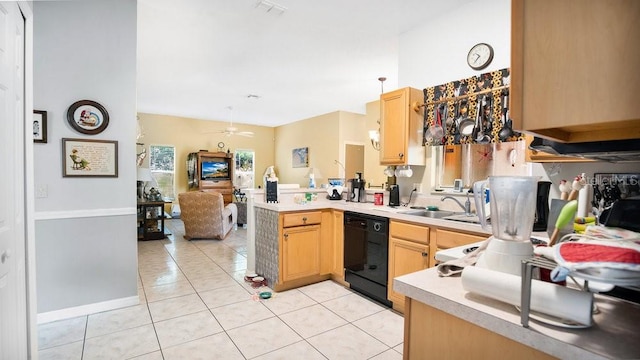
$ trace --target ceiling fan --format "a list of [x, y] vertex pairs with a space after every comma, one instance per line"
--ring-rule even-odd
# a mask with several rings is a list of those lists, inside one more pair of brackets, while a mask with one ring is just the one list
[[[228, 136], [236, 135], [248, 137], [253, 137], [254, 133], [250, 131], [239, 131], [239, 129], [238, 128], [233, 126], [233, 116], [231, 115], [230, 125], [223, 130], [220, 130], [216, 132], [225, 134], [225, 136], [230, 137]], [[231, 106], [227, 107], [232, 113], [233, 109]]]

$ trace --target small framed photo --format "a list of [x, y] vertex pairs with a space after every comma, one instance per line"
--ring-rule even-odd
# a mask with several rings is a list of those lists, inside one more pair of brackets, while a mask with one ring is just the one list
[[74, 139], [62, 138], [63, 173], [63, 177], [118, 177], [118, 141], [100, 140]]
[[106, 109], [100, 104], [94, 101], [88, 100], [82, 100], [76, 102], [70, 106], [67, 112], [67, 120], [71, 127], [77, 131], [84, 134], [93, 135], [98, 134], [105, 130], [109, 122], [109, 115]]
[[34, 143], [47, 143], [47, 111], [33, 110], [33, 137]]

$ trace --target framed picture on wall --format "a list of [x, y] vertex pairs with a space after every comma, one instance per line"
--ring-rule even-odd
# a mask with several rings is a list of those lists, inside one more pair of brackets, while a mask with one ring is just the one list
[[303, 147], [305, 148], [296, 148], [292, 150], [292, 168], [308, 167], [309, 162], [308, 161], [308, 147]]
[[70, 106], [67, 112], [67, 120], [71, 127], [82, 134], [94, 135], [100, 133], [106, 129], [109, 123], [109, 115], [106, 109], [100, 104], [94, 101], [88, 100], [80, 100]]
[[47, 111], [33, 110], [33, 139], [35, 143], [47, 143]]
[[100, 140], [74, 139], [62, 138], [63, 173], [63, 177], [118, 177], [118, 141]]

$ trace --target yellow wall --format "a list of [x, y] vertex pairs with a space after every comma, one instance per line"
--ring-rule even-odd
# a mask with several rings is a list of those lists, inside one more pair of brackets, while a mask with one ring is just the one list
[[380, 101], [377, 100], [366, 104], [365, 129], [364, 133], [365, 139], [365, 167], [364, 172], [366, 181], [374, 186], [378, 186], [387, 182], [387, 178], [383, 172], [386, 167], [379, 164], [379, 160], [380, 152], [374, 149], [368, 136], [368, 130], [379, 130], [380, 126]]
[[316, 179], [316, 184], [326, 183], [328, 178], [338, 177], [338, 167], [333, 161], [339, 158], [339, 133], [340, 112], [333, 112], [308, 119], [281, 126], [275, 128], [276, 143], [275, 148], [275, 168], [280, 183], [299, 184], [303, 187], [308, 187], [308, 179], [306, 175], [310, 168], [292, 168], [292, 149], [308, 147], [309, 167], [320, 168], [322, 179]]
[[[254, 150], [256, 154], [255, 162], [255, 187], [262, 186], [262, 175], [268, 166], [274, 165], [280, 182], [298, 184], [302, 187], [308, 187], [307, 168], [292, 168], [292, 152], [294, 148], [309, 147], [309, 166], [320, 169], [323, 178], [316, 180], [317, 185], [327, 183], [328, 178], [352, 178], [355, 174], [344, 174], [341, 166], [335, 160], [345, 164], [345, 144], [357, 144], [364, 145], [365, 151], [364, 179], [377, 185], [387, 180], [382, 173], [384, 167], [379, 165], [379, 152], [374, 150], [368, 138], [368, 130], [377, 129], [379, 116], [379, 100], [367, 104], [367, 115], [338, 111], [273, 128], [269, 127], [241, 124], [233, 124], [242, 131], [253, 131], [255, 137], [229, 136], [215, 132], [228, 126], [228, 122], [192, 119], [172, 116], [138, 113], [144, 136], [139, 142], [144, 143], [148, 153], [149, 145], [172, 145], [176, 147], [176, 194], [187, 190], [186, 160], [189, 153], [201, 150], [216, 151], [218, 142], [222, 141], [233, 153], [237, 149]], [[148, 157], [144, 162], [144, 166], [148, 166]], [[138, 146], [136, 152], [140, 152], [142, 148]]]
[[[176, 194], [187, 191], [187, 178], [186, 161], [189, 153], [201, 150], [216, 151], [218, 142], [224, 142], [226, 151], [228, 147], [233, 153], [236, 149], [251, 150], [255, 151], [255, 183], [256, 187], [262, 183], [261, 178], [267, 166], [274, 164], [274, 128], [270, 127], [240, 124], [233, 124], [242, 131], [253, 131], [255, 136], [251, 138], [236, 135], [228, 136], [215, 132], [228, 126], [228, 122], [201, 120], [171, 116], [140, 113], [138, 114], [144, 135], [138, 142], [143, 143], [149, 153], [149, 145], [173, 145], [176, 149]], [[144, 161], [143, 166], [148, 166], [148, 156]], [[141, 152], [141, 147], [137, 146], [137, 152]]]

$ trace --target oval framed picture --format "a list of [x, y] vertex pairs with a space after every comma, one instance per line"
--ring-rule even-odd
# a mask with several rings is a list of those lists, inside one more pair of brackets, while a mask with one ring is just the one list
[[109, 115], [105, 108], [100, 104], [94, 101], [88, 100], [80, 100], [70, 106], [67, 112], [67, 120], [71, 127], [80, 133], [92, 135], [98, 134], [105, 130], [109, 122]]

